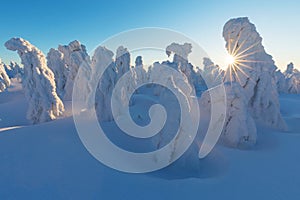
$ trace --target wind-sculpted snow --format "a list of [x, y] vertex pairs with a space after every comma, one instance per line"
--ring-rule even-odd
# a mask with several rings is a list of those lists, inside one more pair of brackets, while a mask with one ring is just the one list
[[10, 86], [10, 81], [9, 77], [6, 72], [4, 65], [1, 61], [1, 58], [0, 60], [0, 92], [6, 91], [5, 90], [6, 88]]
[[226, 47], [230, 55], [234, 56], [235, 62], [231, 65], [230, 65], [226, 71], [225, 76], [225, 81], [238, 82], [244, 90], [247, 104], [252, 115], [255, 119], [269, 126], [281, 129], [286, 129], [286, 125], [280, 113], [280, 107], [278, 97], [277, 87], [275, 81], [275, 72], [277, 68], [274, 64], [272, 57], [266, 53], [262, 44], [262, 39], [253, 24], [249, 22], [248, 18], [238, 18], [229, 20], [225, 25], [223, 31], [223, 36], [226, 42]]
[[57, 95], [53, 72], [47, 67], [46, 63], [46, 59], [42, 52], [34, 46], [27, 41], [21, 38], [13, 38], [5, 43], [6, 48], [13, 51], [17, 51], [21, 59], [24, 66], [24, 78], [22, 82], [26, 97], [28, 101], [29, 105], [27, 113], [27, 117], [32, 123], [36, 123], [45, 122], [55, 119], [63, 114], [64, 109], [64, 105], [60, 99]]

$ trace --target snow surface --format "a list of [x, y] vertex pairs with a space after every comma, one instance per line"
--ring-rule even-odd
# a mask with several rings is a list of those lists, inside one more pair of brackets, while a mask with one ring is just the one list
[[[261, 125], [257, 131], [259, 139], [257, 145], [251, 150], [239, 150], [228, 148], [218, 145], [209, 156], [194, 163], [198, 168], [194, 168], [188, 164], [182, 165], [184, 157], [165, 169], [152, 173], [136, 175], [118, 172], [105, 166], [96, 160], [89, 154], [80, 141], [71, 117], [57, 120], [32, 126], [24, 117], [27, 108], [24, 102], [24, 95], [21, 89], [21, 85], [16, 81], [12, 81], [12, 85], [8, 91], [0, 93], [0, 108], [1, 112], [0, 131], [0, 199], [131, 199], [142, 199], [146, 200], [161, 199], [241, 199], [245, 200], [262, 199], [297, 199], [300, 194], [299, 186], [300, 182], [300, 158], [299, 148], [300, 144], [300, 96], [295, 94], [285, 94], [280, 96], [281, 109], [283, 117], [290, 128], [288, 133], [273, 130]], [[111, 135], [116, 143], [128, 143], [123, 137], [113, 137], [119, 133], [112, 122], [102, 123], [106, 129], [111, 130]], [[143, 105], [139, 105], [140, 113], [147, 113]]]
[[[300, 142], [300, 106], [299, 85], [300, 75], [291, 62], [284, 73], [278, 71], [271, 56], [266, 53], [262, 44], [262, 39], [253, 24], [246, 18], [231, 19], [225, 24], [223, 34], [229, 52], [236, 48], [235, 55], [246, 54], [242, 58], [247, 65], [229, 77], [228, 71], [223, 71], [208, 58], [203, 59], [203, 70], [189, 63], [188, 57], [192, 50], [192, 45], [188, 43], [181, 44], [173, 43], [166, 47], [166, 55], [174, 54], [173, 61], [156, 62], [145, 72], [142, 57], [138, 56], [135, 60], [135, 67], [130, 66], [131, 56], [128, 49], [122, 46], [117, 49], [115, 54], [104, 47], [98, 47], [90, 59], [85, 47], [77, 40], [49, 51], [46, 59], [42, 52], [27, 41], [19, 38], [13, 38], [5, 44], [8, 49], [19, 52], [24, 69], [15, 63], [8, 65], [0, 64], [0, 192], [0, 199], [175, 199], [295, 199], [299, 196], [300, 174], [299, 146]], [[198, 95], [201, 113], [198, 133], [192, 144], [180, 159], [164, 169], [151, 173], [135, 175], [116, 171], [105, 166], [93, 158], [84, 147], [77, 134], [72, 116], [71, 103], [72, 90], [75, 81], [87, 103], [87, 109], [96, 108], [98, 120], [109, 139], [123, 149], [138, 153], [148, 152], [164, 147], [175, 136], [176, 130], [186, 129], [184, 136], [189, 136], [189, 127], [179, 126], [181, 119], [193, 119], [193, 107], [186, 107], [187, 112], [180, 119], [179, 103], [189, 101], [188, 97]], [[159, 103], [165, 108], [167, 116], [166, 123], [158, 134], [147, 140], [132, 137], [122, 131], [116, 119], [122, 119], [123, 110], [117, 110], [117, 116], [112, 117], [110, 97], [120, 99], [122, 105], [130, 104], [129, 111], [133, 121], [138, 125], [145, 126], [149, 124], [151, 115], [148, 108]], [[198, 155], [211, 116], [210, 109], [212, 100], [208, 93], [218, 87], [224, 77], [227, 109], [225, 125], [219, 143], [207, 157], [199, 160]], [[184, 76], [181, 80], [170, 72], [158, 71], [163, 66], [171, 67]], [[113, 90], [119, 80], [122, 81], [119, 96], [113, 96]], [[152, 83], [141, 87], [130, 97], [127, 91], [133, 91], [136, 86], [148, 81]], [[177, 146], [171, 146], [167, 155], [171, 160]], [[163, 80], [169, 87], [168, 89], [156, 84], [157, 80]], [[171, 90], [178, 91], [181, 101], [177, 99]], [[103, 76], [101, 80], [96, 79], [103, 71]], [[194, 125], [199, 121], [188, 120]], [[79, 71], [83, 76], [75, 78]], [[59, 117], [64, 110], [64, 119]], [[163, 121], [163, 117], [159, 115], [159, 121]], [[95, 99], [96, 105], [90, 104]], [[126, 74], [129, 78], [123, 80]]]

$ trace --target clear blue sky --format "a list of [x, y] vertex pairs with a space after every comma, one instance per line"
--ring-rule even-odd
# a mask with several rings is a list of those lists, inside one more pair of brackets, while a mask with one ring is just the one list
[[233, 17], [248, 16], [255, 25], [262, 36], [267, 52], [273, 56], [278, 67], [282, 68], [291, 61], [300, 69], [300, 1], [295, 0], [291, 1], [287, 0], [282, 1], [276, 0], [239, 0], [217, 1], [213, 0], [197, 1], [161, 1], [157, 0], [139, 1], [116, 1], [86, 0], [82, 1], [60, 0], [7, 0], [1, 2], [0, 21], [0, 57], [4, 62], [17, 59], [16, 53], [6, 50], [3, 44], [12, 37], [23, 37], [39, 48], [46, 54], [51, 47], [56, 47], [60, 44], [66, 44], [73, 40], [77, 39], [87, 46], [88, 50], [92, 50], [95, 46], [110, 36], [129, 29], [144, 27], [162, 27], [177, 30], [192, 38], [201, 45], [216, 63], [224, 64], [225, 50], [225, 43], [222, 37], [222, 28], [226, 21]]

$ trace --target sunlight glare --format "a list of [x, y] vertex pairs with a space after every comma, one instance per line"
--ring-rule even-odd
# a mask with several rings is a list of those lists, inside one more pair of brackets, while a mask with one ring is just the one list
[[235, 57], [229, 54], [226, 56], [226, 64], [227, 66], [232, 65], [235, 63]]

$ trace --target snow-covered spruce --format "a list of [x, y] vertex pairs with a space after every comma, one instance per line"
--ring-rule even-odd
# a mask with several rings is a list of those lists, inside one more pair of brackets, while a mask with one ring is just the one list
[[275, 73], [275, 78], [278, 92], [281, 93], [286, 93], [287, 91], [287, 82], [285, 77], [283, 73], [279, 70], [278, 69]]
[[10, 81], [9, 77], [6, 72], [4, 65], [1, 61], [1, 58], [0, 60], [0, 92], [2, 92], [6, 90], [6, 88], [10, 86]]
[[137, 56], [135, 60], [135, 67], [139, 67], [139, 66], [143, 67], [143, 63], [142, 56]]
[[4, 67], [10, 79], [13, 78], [20, 78], [22, 77], [24, 73], [24, 69], [20, 65], [13, 61], [11, 61], [9, 65], [5, 65], [4, 63]]
[[[248, 110], [248, 102], [244, 93], [244, 91], [240, 84], [236, 82], [225, 82], [224, 85], [226, 93], [227, 107], [226, 110], [226, 118], [223, 130], [220, 139], [222, 143], [228, 146], [236, 148], [247, 148], [253, 146], [256, 142], [257, 138], [256, 127], [254, 120]], [[209, 94], [209, 90], [202, 94], [200, 101], [200, 106], [205, 109], [207, 109], [210, 113], [211, 103], [211, 99]], [[216, 98], [215, 101], [219, 101]]]
[[227, 77], [230, 73], [230, 71], [236, 75], [236, 81], [239, 82], [243, 89], [252, 115], [255, 119], [269, 126], [281, 129], [286, 129], [286, 125], [280, 113], [280, 108], [277, 89], [275, 81], [274, 74], [277, 68], [271, 56], [266, 53], [262, 44], [262, 39], [253, 24], [249, 22], [248, 18], [238, 18], [229, 20], [225, 25], [223, 29], [223, 36], [226, 42], [226, 47], [230, 54], [235, 57], [237, 66], [232, 66], [227, 71]]
[[[128, 91], [130, 91], [135, 88], [136, 88], [137, 82], [136, 72], [131, 66], [130, 68], [131, 56], [127, 48], [121, 46], [119, 47], [118, 48], [116, 54], [115, 63], [115, 67], [117, 71], [117, 78], [115, 83], [126, 73], [130, 73], [130, 76], [128, 77], [133, 77], [133, 79], [127, 80], [127, 83], [123, 86], [122, 91], [124, 91], [122, 95], [123, 95], [123, 100], [125, 101], [129, 101], [130, 97]], [[133, 102], [129, 102], [130, 107], [132, 103]]]
[[[154, 62], [152, 70], [151, 79], [154, 82], [158, 82], [158, 80], [164, 80], [165, 84], [169, 87], [168, 88], [164, 87], [158, 85], [154, 87], [154, 91], [156, 96], [158, 96], [158, 101], [159, 99], [160, 104], [164, 105], [165, 108], [168, 112], [169, 119], [168, 123], [172, 126], [165, 126], [159, 134], [159, 137], [154, 138], [153, 142], [157, 149], [158, 149], [165, 145], [171, 140], [174, 135], [170, 134], [171, 133], [176, 133], [177, 130], [173, 128], [177, 128], [179, 127], [175, 127], [180, 123], [180, 117], [178, 109], [179, 109], [177, 102], [174, 98], [176, 98], [170, 91], [171, 89], [176, 90], [179, 94], [184, 95], [179, 89], [179, 88], [175, 85], [180, 83], [181, 82], [177, 80], [176, 81], [174, 76], [161, 69], [164, 66], [158, 62]], [[185, 82], [188, 83], [188, 79], [185, 79]], [[187, 88], [191, 90], [193, 89], [189, 88]], [[185, 76], [182, 77], [186, 78]]]
[[174, 54], [172, 63], [167, 62], [163, 62], [163, 64], [169, 65], [169, 66], [174, 68], [183, 73], [188, 79], [190, 84], [196, 88], [198, 83], [202, 81], [198, 80], [202, 77], [197, 76], [196, 70], [194, 70], [194, 68], [192, 64], [188, 62], [188, 56], [192, 51], [192, 45], [189, 43], [180, 44], [176, 43], [173, 43], [166, 47], [166, 53], [169, 57], [172, 54]]
[[294, 64], [293, 63], [289, 63], [287, 66], [287, 67], [284, 73], [285, 77], [289, 77], [293, 75], [295, 73], [300, 72], [298, 71], [294, 68]]
[[300, 94], [300, 73], [296, 73], [291, 76], [291, 77], [287, 79], [287, 83], [288, 87], [287, 89], [288, 93], [296, 94]]
[[290, 93], [299, 94], [300, 92], [300, 72], [296, 69], [294, 67], [293, 63], [290, 63], [287, 67], [286, 71], [284, 73], [286, 80], [286, 93]]
[[287, 65], [287, 69], [286, 69], [283, 74], [280, 70], [277, 70], [275, 75], [276, 79], [277, 87], [279, 93], [290, 93], [299, 94], [300, 92], [300, 72], [296, 69], [294, 67], [293, 63], [291, 63]]
[[64, 57], [63, 53], [55, 49], [51, 48], [48, 53], [47, 56], [47, 66], [51, 69], [54, 74], [56, 86], [56, 91], [58, 95], [61, 99], [64, 97], [65, 93], [65, 89], [68, 73], [66, 64], [64, 62]]
[[147, 80], [147, 73], [145, 69], [144, 68], [143, 61], [141, 56], [137, 56], [135, 62], [135, 67], [133, 68], [135, 72], [137, 80], [137, 84], [141, 84], [146, 82]]
[[17, 51], [21, 59], [24, 66], [24, 79], [22, 83], [29, 105], [27, 113], [27, 118], [33, 123], [37, 123], [46, 122], [54, 119], [62, 115], [64, 110], [64, 106], [61, 100], [57, 95], [55, 86], [54, 75], [52, 71], [47, 67], [46, 63], [46, 59], [42, 52], [34, 46], [27, 41], [21, 38], [13, 38], [5, 43], [6, 48], [13, 51]]
[[[95, 50], [95, 51], [92, 57], [91, 66], [93, 76], [90, 83], [94, 88], [96, 85], [95, 102], [95, 107], [97, 116], [99, 121], [109, 121], [113, 120], [111, 109], [111, 98], [112, 94], [117, 78], [117, 74], [115, 64], [113, 58], [114, 53], [106, 48], [101, 46]], [[105, 69], [106, 68], [99, 82], [96, 81], [100, 74], [101, 70]]]
[[72, 96], [73, 86], [75, 78], [77, 74], [79, 68], [82, 63], [88, 61], [89, 57], [86, 50], [86, 47], [79, 42], [80, 41], [75, 40], [75, 41], [69, 43], [69, 45], [59, 45], [58, 49], [63, 55], [63, 61], [65, 65], [66, 65], [68, 70], [67, 75], [67, 77], [64, 89], [65, 94], [63, 99], [66, 100], [71, 100]]
[[[100, 46], [95, 51], [91, 61], [91, 68], [93, 76], [90, 81], [90, 85], [97, 88], [95, 95], [95, 105], [97, 116], [99, 121], [110, 121], [114, 119], [112, 115], [111, 107], [111, 103], [112, 93], [116, 84], [121, 77], [126, 73], [130, 73], [130, 77], [134, 77], [121, 87], [122, 94], [121, 95], [122, 103], [129, 101], [130, 97], [128, 91], [136, 87], [137, 82], [136, 72], [134, 68], [130, 67], [130, 54], [128, 50], [121, 45], [117, 50], [115, 60], [113, 59], [114, 53], [108, 49], [104, 47]], [[100, 76], [100, 72], [105, 69], [101, 78], [99, 82], [96, 81]], [[89, 97], [89, 101], [92, 102], [92, 97]]]
[[122, 46], [121, 46], [119, 47], [118, 48], [116, 54], [115, 62], [116, 68], [118, 72], [118, 79], [124, 75], [124, 74], [130, 70], [130, 54], [128, 50]]
[[204, 66], [203, 70], [202, 75], [206, 83], [209, 84], [209, 87], [213, 87], [219, 85], [221, 82], [223, 75], [223, 70], [221, 70], [219, 66], [214, 64], [209, 58], [205, 57], [203, 59], [203, 66]]

